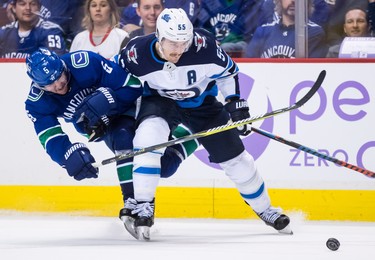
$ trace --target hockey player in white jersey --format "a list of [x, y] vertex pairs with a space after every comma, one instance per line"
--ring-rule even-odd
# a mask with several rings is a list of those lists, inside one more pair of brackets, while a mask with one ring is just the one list
[[[141, 106], [137, 119], [137, 130], [133, 142], [135, 150], [168, 141], [169, 134], [179, 123], [183, 123], [194, 133], [225, 124], [231, 119], [237, 121], [250, 117], [248, 103], [240, 97], [237, 65], [217, 44], [213, 35], [202, 29], [194, 29], [185, 12], [181, 9], [165, 9], [158, 17], [156, 34], [133, 38], [121, 52], [119, 62], [123, 68], [140, 79], [144, 84], [144, 92]], [[209, 154], [210, 161], [219, 164], [226, 174], [235, 184], [243, 199], [257, 214], [266, 224], [271, 226], [281, 233], [292, 233], [289, 225], [290, 219], [278, 209], [271, 206], [270, 199], [263, 180], [256, 166], [253, 158], [245, 149], [239, 135], [250, 134], [250, 128], [245, 126], [241, 129], [233, 129], [202, 138], [200, 141]], [[137, 215], [135, 222], [135, 232], [140, 240], [150, 240], [150, 227], [154, 224], [154, 200], [156, 188], [160, 177], [160, 159], [166, 149], [160, 149], [134, 157], [133, 180], [135, 196], [137, 205], [133, 213]], [[216, 99], [219, 89], [226, 101], [225, 106]]]

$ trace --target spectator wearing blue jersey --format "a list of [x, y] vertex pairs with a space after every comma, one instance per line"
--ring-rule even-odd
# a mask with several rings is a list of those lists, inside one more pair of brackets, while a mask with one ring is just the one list
[[41, 6], [40, 0], [14, 0], [12, 3], [12, 11], [15, 17], [15, 21], [2, 27], [0, 30], [0, 58], [26, 58], [40, 47], [45, 47], [50, 49], [61, 55], [67, 51], [63, 31], [58, 24], [44, 20], [38, 16]]
[[202, 5], [199, 13], [196, 25], [205, 29], [214, 34], [222, 49], [228, 53], [231, 57], [242, 57], [246, 49], [246, 47], [251, 38], [254, 31], [259, 23], [261, 12], [259, 12], [262, 5], [263, 1], [259, 0], [234, 0], [230, 1], [226, 0], [203, 0], [201, 4]]
[[[323, 27], [324, 28], [326, 27], [329, 20], [330, 15], [331, 11], [330, 5], [328, 4], [326, 0], [313, 0], [312, 4], [314, 4], [309, 8], [313, 7], [313, 10], [311, 10], [309, 18], [311, 21]], [[275, 11], [275, 1], [273, 0], [264, 0], [263, 4], [260, 11], [262, 14], [260, 20], [261, 25], [266, 23], [270, 23], [281, 18], [279, 16]]]
[[142, 22], [140, 17], [137, 13], [136, 8], [137, 10], [138, 5], [136, 0], [132, 0], [127, 6], [122, 9], [120, 17], [120, 22], [122, 29], [129, 33], [135, 30], [140, 28]]
[[[89, 137], [89, 141], [99, 142], [104, 141], [108, 148], [115, 154], [124, 153], [134, 149], [132, 143], [135, 132], [135, 102], [142, 93], [141, 82], [124, 71], [121, 67], [98, 54], [88, 51], [79, 51], [65, 54], [59, 57], [54, 53], [45, 48], [41, 48], [26, 59], [27, 74], [32, 79], [31, 88], [25, 104], [26, 111], [34, 126], [35, 132], [42, 146], [53, 161], [66, 169], [68, 175], [79, 181], [90, 178], [98, 178], [99, 169], [91, 165], [96, 161], [85, 143], [72, 141], [67, 132], [64, 132], [59, 120], [63, 120], [67, 123], [72, 123], [78, 132]], [[124, 223], [132, 223], [129, 201], [134, 200], [132, 177], [132, 158], [117, 161], [117, 173], [120, 183], [125, 207], [120, 212], [120, 216]], [[169, 148], [163, 159], [162, 177], [169, 177], [175, 172], [185, 154], [184, 150], [186, 145], [190, 147], [195, 144], [194, 139], [193, 142], [175, 145]], [[180, 129], [179, 134], [184, 134], [184, 130]]]
[[202, 2], [206, 0], [164, 0], [164, 4], [165, 8], [180, 8], [184, 10], [188, 16], [189, 20], [191, 21], [194, 26], [197, 26], [197, 20], [202, 6]]
[[[66, 42], [69, 44], [74, 37], [78, 32], [82, 30], [80, 21], [83, 14], [83, 6], [84, 0], [66, 0], [62, 1], [50, 0], [40, 0], [41, 6], [40, 10], [38, 14], [43, 20], [52, 22], [58, 24], [62, 28]], [[13, 0], [7, 0], [8, 3], [6, 7], [8, 11], [8, 18], [13, 22], [14, 18], [12, 11]]]
[[[345, 15], [345, 21], [343, 25], [343, 29], [347, 37], [366, 37], [370, 36], [370, 30], [367, 16], [367, 12], [359, 7], [355, 7], [347, 11]], [[341, 44], [340, 43], [330, 47], [327, 54], [327, 58], [337, 58], [339, 55]]]
[[[275, 0], [275, 10], [280, 19], [276, 20], [271, 23], [262, 25], [257, 28], [247, 48], [245, 57], [254, 58], [295, 58], [295, 36], [296, 38], [295, 29], [295, 0]], [[325, 42], [325, 34], [323, 28], [317, 24], [312, 22], [309, 20], [307, 24], [308, 57], [313, 58], [321, 58], [326, 57], [327, 50], [327, 46]], [[310, 14], [313, 10], [311, 0], [309, 0], [309, 4]]]

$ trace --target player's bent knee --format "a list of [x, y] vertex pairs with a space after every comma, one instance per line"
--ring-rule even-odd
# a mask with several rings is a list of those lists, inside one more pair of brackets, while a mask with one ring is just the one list
[[222, 163], [220, 163], [220, 165], [223, 169], [228, 177], [234, 182], [237, 184], [239, 184], [247, 182], [253, 178], [253, 177], [256, 173], [256, 166], [253, 158], [246, 150], [239, 155], [232, 159]]

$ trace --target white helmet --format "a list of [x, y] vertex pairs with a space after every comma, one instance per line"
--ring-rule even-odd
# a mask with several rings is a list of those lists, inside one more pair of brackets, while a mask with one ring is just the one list
[[156, 36], [160, 43], [164, 37], [165, 38], [171, 41], [178, 42], [192, 41], [193, 37], [193, 26], [190, 20], [184, 10], [180, 8], [179, 9], [173, 8], [165, 8], [159, 15], [157, 19], [156, 26]]

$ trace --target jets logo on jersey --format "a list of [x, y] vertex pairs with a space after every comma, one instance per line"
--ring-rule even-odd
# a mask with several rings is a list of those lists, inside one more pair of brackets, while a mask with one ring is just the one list
[[197, 51], [195, 52], [199, 52], [202, 47], [205, 48], [206, 48], [207, 44], [206, 42], [206, 38], [204, 37], [203, 37], [197, 33], [195, 33], [194, 42], [195, 46], [197, 47]]
[[164, 14], [161, 18], [161, 19], [166, 21], [168, 23], [171, 19], [171, 18], [169, 14]]
[[135, 45], [133, 45], [127, 52], [127, 54], [126, 52], [128, 62], [133, 62], [138, 65], [137, 58], [138, 58], [137, 55], [137, 51], [135, 47]]
[[192, 98], [196, 97], [200, 95], [200, 91], [198, 88], [194, 87], [186, 90], [160, 90], [158, 91], [160, 95], [166, 97], [170, 98], [174, 100], [180, 100], [180, 101], [188, 98]]

